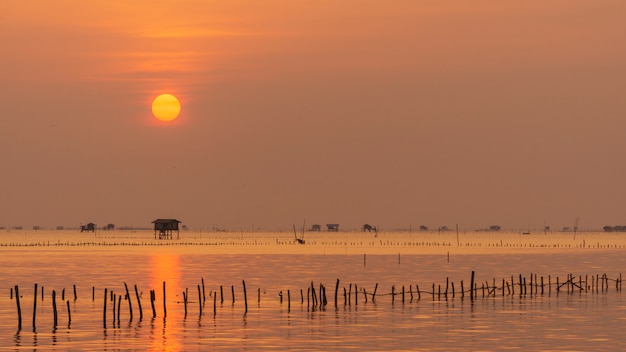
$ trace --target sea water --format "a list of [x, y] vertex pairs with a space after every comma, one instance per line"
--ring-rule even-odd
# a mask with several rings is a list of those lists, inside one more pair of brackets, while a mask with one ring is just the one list
[[[442, 233], [305, 233], [305, 244], [297, 244], [294, 233], [216, 233], [182, 232], [172, 240], [157, 240], [151, 231], [86, 233], [54, 231], [10, 231], [0, 237], [0, 349], [5, 350], [222, 350], [481, 350], [556, 350], [579, 351], [621, 349], [626, 343], [622, 330], [626, 309], [618, 280], [626, 264], [626, 242], [619, 234], [589, 233], [578, 234]], [[520, 275], [526, 280], [544, 280], [544, 288], [521, 294]], [[556, 279], [562, 284], [572, 274], [584, 289], [562, 287], [557, 293]], [[324, 287], [327, 305], [315, 305], [310, 292], [315, 289], [317, 298]], [[470, 299], [468, 289], [472, 271], [478, 288], [475, 299]], [[19, 328], [15, 286], [19, 289], [22, 322]], [[485, 294], [479, 287], [496, 282], [495, 294]], [[611, 280], [596, 289], [596, 278], [605, 275]], [[55, 294], [57, 321], [55, 326], [52, 290]], [[153, 316], [151, 292], [155, 295]]]

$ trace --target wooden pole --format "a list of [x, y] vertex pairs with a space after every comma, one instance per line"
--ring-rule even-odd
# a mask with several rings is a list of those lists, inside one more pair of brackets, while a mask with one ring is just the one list
[[471, 273], [470, 291], [470, 300], [474, 300], [474, 283], [475, 273], [473, 270]]
[[107, 301], [108, 296], [107, 294], [107, 290], [105, 287], [104, 292], [104, 301], [103, 316], [103, 320], [104, 328], [106, 328], [106, 319]]
[[167, 314], [166, 303], [166, 283], [167, 282], [163, 281], [163, 309], [164, 313], [163, 317], [166, 318]]
[[14, 290], [15, 288], [15, 293], [17, 309], [18, 317], [18, 331], [20, 331], [22, 326], [22, 319], [20, 302], [19, 289], [17, 285], [15, 285]]
[[73, 286], [74, 300], [78, 299], [77, 298], [77, 293], [76, 286], [74, 283]]
[[128, 287], [126, 282], [124, 282], [124, 284], [126, 292], [126, 296], [128, 300], [129, 305], [130, 321], [134, 320], [133, 319], [133, 316], [132, 303], [129, 292]]
[[68, 327], [71, 323], [71, 317], [70, 304], [69, 300], [67, 301], [66, 302], [67, 306], [68, 318]]
[[36, 320], [37, 302], [38, 288], [38, 284], [35, 283], [34, 286], [34, 298], [33, 313], [33, 317], [32, 321], [33, 333], [36, 329]]
[[374, 291], [372, 298], [372, 302], [375, 302], [375, 296], [377, 291], [378, 283], [376, 283]]
[[201, 278], [202, 286], [202, 302], [204, 303], [206, 301], [205, 290], [205, 285], [204, 280], [205, 279]]
[[339, 284], [339, 277], [336, 281], [335, 296], [335, 306], [337, 309], [337, 300]]
[[245, 307], [245, 311], [247, 314], [248, 310], [247, 296], [245, 280], [242, 280], [243, 288], [244, 297]]
[[136, 295], [138, 305], [140, 316], [139, 320], [141, 321], [143, 317], [141, 302], [140, 297], [137, 286], [135, 283], [134, 287]]
[[52, 297], [53, 315], [54, 320], [53, 318], [54, 324], [52, 325], [56, 328], [58, 320], [56, 302], [56, 293], [54, 289], [52, 292]]
[[[118, 327], [120, 326], [120, 322], [121, 304], [122, 299], [121, 295], [118, 295], [117, 302], [117, 323]], [[115, 310], [114, 311], [115, 313]]]
[[202, 293], [200, 285], [198, 284], [197, 286], [198, 290], [198, 294], [199, 302], [198, 300], [199, 306], [199, 315], [202, 316], [202, 308], [203, 302], [202, 297]]
[[187, 295], [186, 291], [183, 291], [182, 296], [183, 294], [184, 311], [184, 316], [186, 319], [187, 313]]
[[153, 314], [153, 318], [157, 317], [156, 316], [156, 312], [154, 303], [155, 299], [155, 291], [151, 289], [150, 292], [150, 296], [151, 306]]

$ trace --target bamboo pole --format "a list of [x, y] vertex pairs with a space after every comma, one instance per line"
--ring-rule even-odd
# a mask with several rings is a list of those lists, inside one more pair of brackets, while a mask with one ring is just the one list
[[15, 293], [17, 309], [18, 317], [18, 332], [21, 331], [22, 325], [22, 318], [20, 302], [19, 290], [18, 285], [15, 285], [14, 290], [15, 288]]
[[37, 305], [38, 285], [36, 282], [34, 285], [34, 295], [33, 312], [33, 316], [32, 321], [33, 333], [36, 329], [36, 317]]
[[154, 303], [156, 298], [155, 296], [155, 292], [154, 290], [150, 290], [150, 298], [152, 311], [153, 315], [153, 320], [156, 316], [156, 312]]
[[66, 301], [67, 306], [68, 318], [68, 327], [70, 326], [71, 322], [71, 318], [70, 303], [69, 301], [70, 300]]
[[125, 281], [124, 284], [126, 292], [126, 296], [128, 300], [129, 306], [130, 321], [134, 320], [133, 319], [133, 316], [132, 303], [128, 288], [127, 284]]
[[54, 325], [53, 323], [54, 328], [56, 328], [58, 320], [57, 310], [56, 303], [56, 293], [54, 289], [52, 292], [52, 297], [53, 315], [53, 319]]
[[[198, 292], [198, 296], [199, 312], [199, 316], [202, 316], [202, 305], [203, 307], [202, 293], [201, 288], [199, 283], [197, 286]], [[247, 303], [246, 306], [247, 308]]]
[[165, 319], [167, 315], [166, 302], [166, 281], [163, 281], [163, 316]]
[[107, 301], [107, 297], [108, 297], [107, 293], [107, 289], [105, 287], [104, 292], [104, 301], [103, 316], [103, 320], [104, 328], [106, 328], [106, 319]]
[[143, 317], [141, 302], [140, 297], [137, 286], [135, 283], [134, 287], [136, 295], [139, 311], [140, 316], [139, 320], [141, 321]]
[[247, 314], [248, 310], [248, 307], [247, 296], [245, 280], [242, 280], [243, 288], [244, 297], [245, 307], [245, 311]]
[[474, 283], [475, 273], [473, 270], [471, 273], [471, 277], [470, 294], [470, 300], [474, 300]]

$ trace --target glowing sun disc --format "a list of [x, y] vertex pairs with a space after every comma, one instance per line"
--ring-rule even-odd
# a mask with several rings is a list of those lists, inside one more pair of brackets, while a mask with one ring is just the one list
[[168, 94], [161, 94], [154, 99], [152, 103], [152, 111], [154, 116], [158, 119], [162, 121], [171, 121], [177, 118], [179, 114], [181, 109], [180, 102], [174, 95]]

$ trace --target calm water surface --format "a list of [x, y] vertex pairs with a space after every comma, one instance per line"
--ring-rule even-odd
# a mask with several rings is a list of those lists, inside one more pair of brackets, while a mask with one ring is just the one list
[[[622, 332], [626, 315], [626, 303], [612, 281], [609, 290], [568, 293], [545, 289], [544, 294], [501, 295], [483, 298], [481, 292], [475, 301], [458, 296], [461, 280], [468, 287], [472, 270], [478, 283], [507, 280], [520, 274], [527, 278], [533, 273], [555, 282], [557, 275], [561, 281], [570, 273], [583, 278], [605, 273], [612, 279], [618, 278], [626, 263], [625, 249], [556, 250], [545, 253], [447, 254], [265, 254], [260, 253], [220, 254], [197, 245], [149, 246], [55, 246], [48, 246], [0, 246], [0, 349], [5, 350], [196, 350], [218, 349], [231, 350], [481, 350], [565, 350], [569, 351], [618, 350], [626, 346], [626, 338]], [[307, 290], [312, 282], [316, 290], [325, 284], [328, 304], [324, 309], [313, 309], [307, 302]], [[375, 303], [361, 295], [345, 304], [343, 290], [350, 290], [350, 283], [372, 294], [378, 283]], [[128, 301], [121, 300], [119, 322], [109, 293], [125, 296], [125, 282], [129, 287], [134, 314], [131, 321]], [[457, 297], [432, 298], [432, 285], [445, 287], [446, 278], [456, 285]], [[11, 297], [11, 289], [19, 285], [23, 322], [19, 331], [16, 299]], [[53, 326], [52, 289], [56, 292], [58, 323]], [[38, 284], [35, 328], [33, 324], [34, 283]], [[143, 316], [140, 320], [134, 285], [140, 292]], [[156, 317], [152, 317], [149, 291], [154, 289]], [[166, 301], [167, 317], [163, 317], [163, 282], [166, 282]], [[337, 278], [340, 282], [337, 308], [333, 302]], [[34, 240], [29, 237], [4, 242], [28, 244]], [[405, 286], [405, 301], [397, 294], [393, 300], [390, 291], [400, 292]], [[188, 294], [187, 316], [183, 300], [185, 290]], [[245, 281], [248, 310], [246, 314], [243, 281]], [[107, 289], [107, 312], [103, 310], [105, 289]], [[68, 324], [67, 301], [70, 307], [71, 320]], [[415, 291], [416, 284], [421, 289], [420, 300]], [[74, 300], [73, 285], [78, 295]]]

